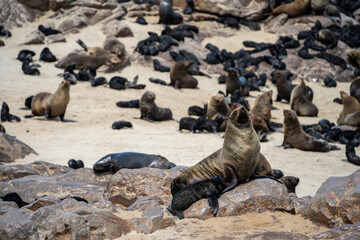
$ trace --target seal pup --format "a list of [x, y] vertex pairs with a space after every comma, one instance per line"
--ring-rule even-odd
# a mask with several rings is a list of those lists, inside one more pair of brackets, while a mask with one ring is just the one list
[[310, 5], [310, 0], [296, 0], [292, 2], [287, 4], [283, 4], [273, 9], [272, 12], [275, 15], [282, 14], [280, 13], [285, 13], [289, 16], [291, 17], [295, 17], [301, 15], [305, 13]]
[[253, 106], [250, 110], [250, 112], [251, 114], [261, 118], [265, 121], [267, 125], [269, 125], [271, 117], [271, 100], [273, 91], [271, 90], [258, 95], [257, 94], [256, 100]]
[[229, 191], [241, 183], [245, 182], [255, 172], [260, 150], [260, 143], [257, 134], [254, 129], [251, 121], [249, 112], [243, 106], [234, 110], [230, 115], [225, 132], [223, 145], [222, 148], [216, 151], [192, 167], [188, 168], [171, 181], [171, 193], [174, 194], [186, 186], [195, 182], [208, 179], [217, 176], [223, 176], [226, 182], [226, 187], [223, 192]]
[[120, 121], [122, 120], [118, 121], [117, 121], [112, 124], [112, 129], [116, 129], [118, 130], [124, 128], [131, 128], [133, 127], [131, 122], [125, 121]]
[[219, 208], [218, 199], [221, 194], [226, 187], [226, 183], [224, 178], [220, 176], [217, 176], [210, 179], [196, 182], [187, 186], [179, 191], [174, 195], [172, 199], [171, 204], [167, 209], [172, 214], [176, 216], [180, 219], [184, 218], [183, 210], [184, 211], [187, 209], [194, 203], [203, 198], [207, 198], [209, 206], [213, 215], [216, 216]]
[[198, 80], [189, 74], [188, 75], [187, 70], [193, 63], [192, 59], [187, 61], [181, 61], [177, 62], [171, 67], [170, 72], [170, 77], [171, 81], [170, 85], [174, 87], [179, 89], [182, 88], [196, 88], [198, 84]]
[[[222, 115], [226, 117], [230, 115], [231, 111], [231, 110], [227, 103], [225, 99], [225, 96], [221, 94], [217, 94], [211, 96], [208, 101], [207, 108], [206, 116], [211, 120], [215, 120], [218, 116]], [[225, 131], [227, 124], [227, 120], [226, 120], [219, 126], [218, 131]]]
[[35, 116], [44, 116], [47, 118], [54, 118], [59, 116], [62, 122], [64, 120], [65, 112], [70, 99], [70, 95], [69, 93], [70, 89], [70, 85], [69, 81], [63, 80], [59, 85], [57, 91], [53, 94], [46, 92], [41, 92], [35, 95], [31, 102], [31, 108], [32, 114], [24, 117], [29, 118]]
[[288, 193], [295, 193], [296, 195], [296, 191], [295, 190], [297, 186], [299, 183], [299, 178], [292, 176], [284, 176], [278, 179], [281, 182], [286, 186]]
[[173, 10], [173, 1], [171, 0], [161, 0], [159, 8], [159, 23], [161, 23], [167, 26], [173, 24], [179, 24], [183, 21], [183, 17], [178, 13]]
[[164, 157], [160, 155], [148, 154], [133, 152], [124, 152], [120, 153], [115, 153], [109, 154], [101, 158], [93, 165], [93, 169], [95, 173], [102, 173], [109, 172], [113, 174], [123, 168], [134, 169], [146, 167], [153, 168], [165, 169], [169, 169], [176, 166], [176, 165]]
[[348, 140], [346, 143], [346, 156], [348, 161], [358, 166], [360, 166], [360, 157], [356, 155], [355, 146], [358, 145], [358, 142], [353, 140]]
[[155, 93], [151, 91], [146, 91], [142, 96], [139, 103], [141, 116], [139, 117], [142, 119], [155, 121], [159, 121], [172, 120], [172, 113], [170, 109], [168, 108], [159, 108], [155, 103]]
[[49, 49], [50, 48], [45, 47], [40, 54], [39, 60], [41, 60], [47, 62], [53, 62], [57, 61], [57, 59], [52, 53]]
[[84, 164], [82, 160], [80, 160], [70, 159], [68, 162], [68, 166], [71, 168], [75, 169], [84, 168]]
[[348, 51], [347, 50], [346, 57], [347, 62], [356, 68], [360, 68], [360, 50], [358, 49], [352, 49]]
[[297, 115], [302, 116], [317, 116], [318, 112], [318, 108], [305, 96], [307, 90], [306, 87], [305, 83], [303, 79], [301, 79], [299, 85], [295, 87], [291, 93], [290, 103], [291, 109], [295, 111]]
[[325, 141], [313, 138], [303, 130], [295, 112], [291, 110], [286, 110], [286, 108], [283, 112], [284, 116], [284, 144], [285, 148], [290, 147], [288, 146], [295, 148], [306, 151], [327, 152], [331, 150], [340, 150], [340, 148], [335, 145], [330, 145]]
[[240, 92], [240, 96], [248, 96], [250, 91], [246, 78], [242, 76], [240, 76], [239, 78], [237, 69], [236, 69], [232, 67], [228, 69], [228, 74], [225, 82], [226, 88], [226, 96], [230, 95], [229, 94], [233, 95], [236, 90], [239, 90]]
[[288, 102], [290, 102], [291, 91], [292, 91], [295, 86], [296, 85], [291, 84], [291, 83], [287, 78], [287, 72], [278, 70], [273, 72], [272, 71], [271, 77], [272, 75], [272, 78], [276, 79], [277, 94], [276, 101], [280, 101], [283, 99], [284, 99]]

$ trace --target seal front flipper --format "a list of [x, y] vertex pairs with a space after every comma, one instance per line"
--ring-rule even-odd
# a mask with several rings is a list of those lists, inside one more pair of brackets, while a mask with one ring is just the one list
[[218, 212], [219, 208], [218, 200], [217, 197], [211, 197], [209, 198], [208, 199], [208, 203], [210, 208], [213, 215], [214, 216], [216, 216]]
[[238, 185], [238, 180], [236, 174], [234, 170], [231, 166], [227, 165], [224, 165], [224, 178], [226, 182], [226, 188], [221, 192], [224, 193], [233, 189], [234, 188]]

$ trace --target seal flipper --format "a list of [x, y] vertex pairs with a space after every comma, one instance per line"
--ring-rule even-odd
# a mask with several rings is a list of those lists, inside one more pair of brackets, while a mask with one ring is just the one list
[[208, 203], [210, 208], [213, 215], [214, 216], [216, 216], [218, 212], [219, 208], [218, 200], [217, 197], [209, 197], [208, 199]]
[[65, 120], [64, 119], [65, 111], [64, 113], [60, 115], [60, 120], [64, 122]]
[[227, 165], [224, 165], [224, 178], [226, 182], [227, 185], [226, 188], [221, 192], [224, 193], [231, 190], [237, 186], [238, 184], [238, 180], [235, 172], [233, 168]]

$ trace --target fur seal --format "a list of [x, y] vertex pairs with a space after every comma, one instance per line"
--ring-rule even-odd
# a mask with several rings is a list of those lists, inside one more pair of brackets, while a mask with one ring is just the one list
[[[211, 120], [213, 120], [217, 117], [221, 115], [225, 116], [226, 117], [230, 115], [231, 111], [231, 110], [227, 103], [225, 99], [225, 96], [221, 94], [215, 94], [217, 95], [212, 95], [208, 101], [207, 108], [206, 116]], [[222, 123], [218, 129], [218, 131], [225, 131], [227, 124], [227, 120]]]
[[231, 67], [228, 70], [228, 76], [227, 76], [225, 84], [226, 84], [226, 96], [228, 96], [229, 92], [232, 96], [234, 94], [236, 90], [239, 90], [240, 92], [240, 96], [248, 96], [250, 91], [247, 80], [245, 77], [241, 76], [239, 78], [238, 73], [238, 72], [235, 68]]
[[289, 16], [291, 17], [295, 17], [301, 15], [305, 13], [310, 5], [310, 0], [296, 0], [292, 2], [287, 4], [283, 4], [279, 6], [272, 10], [272, 13], [275, 15], [282, 14], [280, 13], [285, 13]]
[[25, 116], [28, 118], [34, 116], [44, 116], [47, 118], [54, 118], [59, 116], [62, 122], [64, 121], [64, 117], [66, 109], [70, 99], [70, 95], [69, 93], [70, 89], [70, 85], [69, 81], [63, 80], [59, 85], [57, 91], [53, 94], [46, 92], [41, 92], [35, 95], [31, 102], [31, 110], [33, 115]]
[[284, 146], [286, 147], [290, 146], [298, 149], [306, 151], [327, 152], [331, 150], [340, 150], [340, 148], [335, 145], [330, 145], [325, 141], [316, 139], [312, 137], [303, 130], [295, 112], [291, 110], [286, 110], [286, 108], [283, 112], [284, 116]]
[[349, 50], [346, 54], [346, 58], [347, 62], [356, 68], [360, 68], [360, 50], [358, 49], [353, 49]]
[[173, 11], [173, 1], [171, 0], [161, 0], [159, 10], [159, 23], [161, 23], [167, 25], [175, 24], [179, 24], [183, 21], [183, 17], [178, 13]]
[[131, 122], [125, 121], [117, 121], [112, 124], [112, 129], [117, 129], [128, 128], [132, 128], [132, 126]]
[[257, 94], [256, 100], [253, 106], [250, 110], [250, 112], [251, 114], [261, 118], [265, 121], [267, 125], [269, 125], [271, 117], [271, 100], [273, 91], [271, 90], [258, 95]]
[[84, 164], [82, 160], [80, 160], [70, 159], [68, 162], [68, 166], [71, 168], [75, 169], [84, 168]]
[[288, 193], [296, 193], [295, 190], [299, 182], [299, 178], [292, 176], [284, 176], [279, 179], [280, 183], [281, 182], [286, 186]]
[[301, 79], [299, 85], [295, 87], [291, 93], [290, 103], [291, 109], [295, 111], [297, 115], [302, 116], [317, 116], [318, 112], [318, 108], [305, 96], [307, 89], [305, 83], [303, 79]]
[[225, 132], [223, 147], [210, 155], [192, 167], [188, 168], [171, 181], [171, 193], [174, 194], [186, 186], [192, 183], [212, 178], [216, 176], [220, 176], [224, 177], [226, 184], [225, 192], [230, 190], [235, 187], [240, 183], [244, 182], [251, 177], [256, 170], [258, 163], [258, 157], [260, 150], [260, 143], [251, 121], [249, 112], [243, 107], [235, 109], [230, 115]]
[[351, 96], [355, 97], [360, 103], [360, 77], [358, 77], [353, 80], [352, 81], [350, 87], [350, 96]]
[[160, 155], [147, 154], [134, 152], [124, 152], [120, 153], [115, 153], [109, 154], [101, 158], [93, 165], [93, 169], [95, 173], [101, 173], [110, 172], [113, 174], [123, 168], [133, 169], [146, 167], [164, 169], [169, 169], [176, 166], [174, 163], [170, 162], [164, 157]]
[[183, 61], [177, 62], [171, 67], [170, 72], [170, 77], [171, 81], [170, 85], [174, 87], [175, 88], [196, 88], [198, 84], [198, 80], [189, 74], [188, 75], [187, 70], [193, 63], [192, 59], [187, 61]]
[[141, 116], [140, 118], [143, 119], [148, 120], [159, 121], [172, 120], [172, 113], [170, 109], [168, 108], [159, 108], [155, 103], [155, 93], [151, 91], [146, 91], [142, 96], [139, 103]]
[[360, 102], [355, 98], [349, 95], [343, 91], [340, 91], [340, 94], [343, 105], [343, 108], [339, 115], [339, 118], [345, 117], [346, 115], [360, 111]]
[[317, 14], [322, 14], [324, 12], [325, 8], [329, 3], [329, 0], [311, 0], [311, 7], [313, 11]]
[[359, 143], [353, 140], [348, 140], [346, 143], [346, 156], [348, 161], [358, 166], [360, 166], [360, 157], [356, 155], [355, 146]]
[[123, 56], [126, 53], [124, 44], [119, 41], [116, 37], [112, 36], [107, 36], [103, 44], [103, 48], [113, 54], [115, 54], [119, 57]]
[[194, 203], [203, 198], [208, 198], [208, 203], [213, 215], [216, 216], [219, 208], [218, 199], [221, 194], [226, 187], [226, 183], [224, 178], [220, 176], [217, 176], [210, 179], [197, 182], [189, 185], [182, 189], [174, 195], [172, 199], [171, 204], [167, 209], [168, 209], [170, 213], [176, 216], [180, 219], [184, 218], [183, 210], [184, 211], [187, 209]]

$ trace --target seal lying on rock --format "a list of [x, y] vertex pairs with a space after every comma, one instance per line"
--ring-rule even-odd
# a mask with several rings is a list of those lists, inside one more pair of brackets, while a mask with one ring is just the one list
[[340, 148], [335, 145], [330, 145], [325, 141], [316, 139], [310, 136], [309, 134], [305, 133], [301, 126], [296, 114], [294, 111], [285, 109], [283, 112], [284, 114], [284, 146], [286, 147], [290, 146], [298, 149], [306, 151], [327, 152], [331, 150], [340, 150]]
[[251, 121], [249, 112], [243, 106], [234, 110], [230, 115], [224, 137], [223, 147], [210, 155], [192, 167], [188, 168], [171, 181], [171, 193], [174, 194], [186, 186], [196, 182], [212, 178], [216, 176], [222, 176], [226, 181], [226, 187], [223, 192], [230, 190], [235, 187], [240, 183], [244, 182], [254, 174], [256, 170], [258, 162], [258, 157], [260, 150], [260, 143]]
[[118, 153], [109, 154], [105, 156], [100, 159], [93, 165], [93, 169], [95, 173], [104, 173], [109, 172], [113, 174], [123, 168], [133, 169], [146, 167], [155, 168], [165, 169], [169, 169], [176, 166], [174, 163], [170, 162], [164, 157], [160, 155], [147, 154], [134, 152], [124, 152]]
[[215, 217], [217, 213], [219, 208], [218, 202], [218, 198], [226, 187], [226, 183], [224, 178], [220, 176], [217, 176], [210, 179], [197, 182], [189, 185], [182, 189], [174, 195], [172, 199], [171, 204], [167, 209], [168, 209], [170, 213], [176, 216], [180, 219], [184, 218], [183, 210], [184, 212], [188, 208], [194, 203], [203, 198], [208, 198], [208, 203], [212, 212]]

